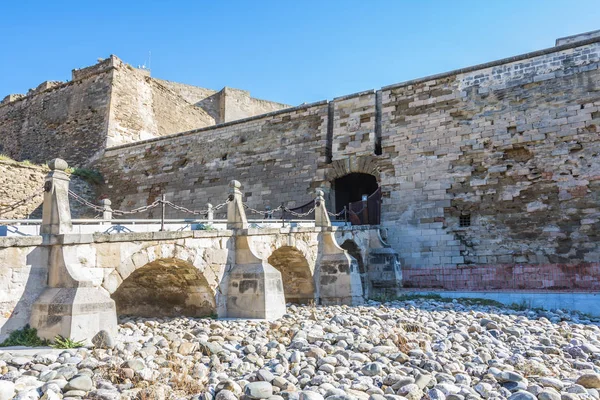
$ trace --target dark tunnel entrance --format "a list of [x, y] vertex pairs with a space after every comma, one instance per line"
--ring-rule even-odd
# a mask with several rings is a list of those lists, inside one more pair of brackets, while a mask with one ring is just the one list
[[[379, 211], [380, 197], [379, 186], [377, 180], [373, 175], [362, 173], [352, 173], [336, 179], [335, 179], [332, 186], [335, 204], [335, 212], [339, 213], [345, 208], [355, 211], [349, 213], [348, 218], [353, 224], [368, 224], [379, 223]], [[369, 200], [363, 202], [365, 198]]]

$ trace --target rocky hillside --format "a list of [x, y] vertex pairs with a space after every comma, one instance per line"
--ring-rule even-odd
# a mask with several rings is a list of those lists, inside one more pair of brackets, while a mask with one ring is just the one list
[[[0, 158], [0, 219], [41, 218], [44, 178], [49, 171], [47, 166], [34, 165], [28, 162], [18, 162], [4, 158]], [[70, 187], [73, 191], [89, 201], [96, 203], [95, 185], [90, 183], [78, 176], [72, 175]], [[96, 216], [91, 210], [85, 208], [71, 199], [71, 210], [73, 218], [88, 217]], [[16, 204], [25, 199], [30, 199], [20, 204]]]

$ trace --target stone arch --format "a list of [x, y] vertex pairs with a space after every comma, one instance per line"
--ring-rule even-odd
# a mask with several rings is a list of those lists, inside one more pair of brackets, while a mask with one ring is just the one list
[[368, 280], [368, 272], [365, 264], [363, 255], [360, 247], [353, 239], [347, 239], [339, 246], [348, 252], [348, 254], [355, 258], [357, 261], [358, 267], [358, 271], [360, 275], [364, 298], [368, 298], [369, 293]]
[[315, 298], [315, 287], [312, 273], [308, 261], [301, 251], [292, 246], [282, 246], [275, 250], [268, 259], [268, 263], [278, 270], [281, 274], [283, 283], [285, 298], [286, 302], [302, 304], [307, 304]]
[[380, 160], [376, 157], [367, 155], [363, 156], [358, 156], [352, 155], [343, 159], [333, 161], [326, 172], [326, 181], [330, 182], [336, 179], [352, 173], [361, 173], [373, 175], [376, 179], [379, 184], [381, 180]]
[[[171, 308], [181, 315], [198, 316], [205, 313], [207, 306], [201, 305], [206, 301], [214, 305], [220, 278], [212, 269], [206, 269], [206, 263], [203, 258], [203, 249], [187, 244], [182, 240], [168, 242], [157, 242], [149, 246], [125, 242], [115, 254], [120, 254], [120, 261], [115, 269], [106, 274], [101, 285], [115, 301], [119, 299], [125, 300], [132, 296], [125, 296], [122, 290], [115, 299], [115, 294], [125, 282], [129, 288], [135, 286], [133, 282], [145, 282], [146, 287], [153, 283], [156, 295], [165, 285], [158, 280], [154, 283], [146, 274], [153, 272], [168, 277], [170, 284], [169, 288], [179, 287], [181, 291], [190, 291], [190, 295], [186, 296], [184, 300]], [[122, 315], [129, 313], [117, 303], [117, 312]], [[163, 317], [174, 312], [163, 309], [160, 313]], [[164, 304], [173, 304], [177, 296], [173, 295], [170, 302]], [[151, 310], [149, 306], [143, 314], [148, 314]], [[163, 291], [164, 296], [170, 295], [170, 291]], [[150, 316], [158, 316], [156, 309]], [[136, 315], [143, 316], [137, 311]], [[213, 311], [206, 315], [212, 315]], [[135, 301], [142, 301], [141, 298]]]
[[161, 258], [150, 262], [129, 274], [112, 294], [112, 298], [116, 302], [117, 315], [133, 315], [147, 317], [161, 317], [184, 316], [199, 317], [212, 315], [216, 313], [216, 302], [214, 294], [203, 274], [192, 263], [176, 258]]

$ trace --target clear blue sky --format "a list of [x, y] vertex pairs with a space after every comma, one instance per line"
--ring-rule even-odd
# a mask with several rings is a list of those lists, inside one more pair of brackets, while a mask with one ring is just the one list
[[66, 80], [70, 78], [70, 70], [94, 64], [98, 58], [114, 54], [135, 66], [145, 63], [151, 50], [152, 76], [219, 90], [225, 86], [249, 90], [254, 97], [292, 104], [317, 101], [553, 46], [556, 38], [600, 28], [600, 2], [596, 0], [559, 0], [401, 1], [354, 0], [201, 1], [135, 1], [131, 0], [75, 1], [23, 1], [3, 1], [0, 6], [1, 48], [0, 77], [0, 99], [10, 93], [22, 93], [46, 80]]

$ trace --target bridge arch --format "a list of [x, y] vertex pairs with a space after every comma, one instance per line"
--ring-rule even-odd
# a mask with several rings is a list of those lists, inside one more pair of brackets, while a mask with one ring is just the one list
[[185, 246], [181, 243], [173, 242], [141, 248], [129, 255], [122, 254], [122, 261], [111, 273], [105, 276], [101, 287], [107, 290], [116, 304], [117, 315], [156, 316], [184, 316], [200, 317], [216, 314], [216, 290], [220, 278], [211, 269], [207, 269], [202, 256], [202, 249], [197, 249], [192, 246]]
[[358, 271], [360, 275], [361, 283], [363, 290], [363, 296], [368, 299], [370, 292], [368, 282], [368, 273], [364, 258], [363, 252], [358, 244], [353, 239], [347, 239], [339, 246], [343, 249], [347, 251], [350, 256], [354, 257], [357, 261], [358, 267]]
[[111, 296], [115, 302], [118, 315], [131, 315], [149, 317], [164, 317], [183, 316], [198, 317], [214, 315], [216, 311], [216, 302], [215, 297], [204, 275], [190, 263], [176, 258], [165, 259], [161, 258], [153, 261], [137, 269], [128, 276]]
[[293, 246], [283, 246], [276, 249], [268, 258], [268, 263], [278, 270], [281, 274], [283, 283], [285, 299], [287, 303], [307, 304], [315, 299], [315, 287], [312, 270], [307, 259], [299, 249]]

